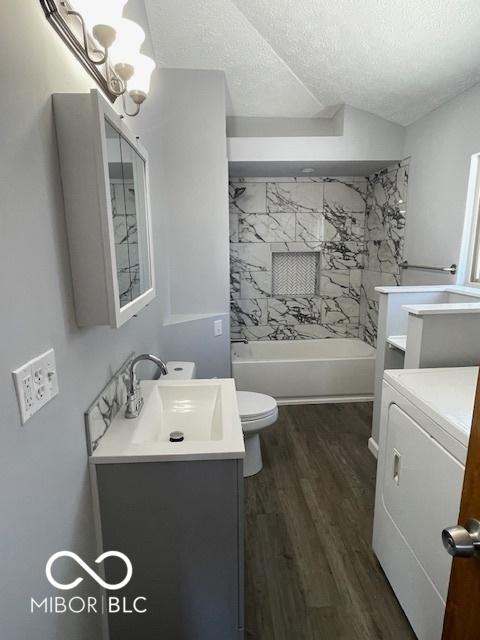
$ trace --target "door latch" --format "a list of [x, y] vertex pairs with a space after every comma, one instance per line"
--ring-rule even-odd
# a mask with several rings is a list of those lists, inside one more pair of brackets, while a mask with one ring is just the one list
[[480, 558], [480, 521], [476, 519], [468, 519], [463, 527], [459, 525], [447, 528], [442, 531], [442, 541], [445, 548], [450, 555], [454, 557], [465, 557], [463, 558], [475, 557]]

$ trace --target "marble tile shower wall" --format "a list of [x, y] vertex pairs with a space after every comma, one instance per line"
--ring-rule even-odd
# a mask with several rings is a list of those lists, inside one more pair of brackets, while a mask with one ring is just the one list
[[[271, 340], [340, 337], [357, 337], [360, 332], [360, 312], [361, 278], [366, 256], [365, 223], [368, 182], [366, 178], [313, 178], [247, 179], [230, 182], [231, 313], [232, 337], [241, 337], [250, 340]], [[272, 255], [276, 252], [316, 252], [318, 266], [315, 295], [302, 295], [301, 291], [290, 296], [272, 295]]]
[[408, 159], [407, 159], [369, 177], [367, 186], [365, 234], [365, 268], [362, 274], [362, 280], [360, 302], [360, 337], [373, 346], [376, 345], [378, 314], [378, 295], [375, 291], [375, 286], [394, 286], [400, 284], [401, 272], [399, 265], [404, 260], [404, 240], [407, 210], [408, 172]]

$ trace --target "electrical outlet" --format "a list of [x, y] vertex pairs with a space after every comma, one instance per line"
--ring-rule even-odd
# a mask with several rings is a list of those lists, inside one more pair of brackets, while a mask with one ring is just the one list
[[46, 383], [49, 393], [51, 399], [59, 393], [58, 380], [56, 366], [54, 350], [51, 349], [42, 356], [43, 360], [43, 364], [46, 374]]
[[22, 425], [34, 414], [35, 400], [33, 386], [33, 379], [32, 368], [30, 364], [27, 364], [14, 371], [13, 374], [17, 395], [21, 417]]
[[58, 393], [58, 384], [54, 351], [52, 349], [12, 372], [15, 384], [21, 417], [22, 425], [35, 413]]
[[214, 336], [217, 337], [222, 335], [223, 333], [223, 323], [222, 319], [219, 319], [214, 321]]
[[35, 403], [35, 411], [42, 407], [49, 399], [49, 394], [47, 393], [46, 376], [46, 372], [43, 363], [43, 358], [39, 358], [32, 363], [33, 383], [33, 391]]

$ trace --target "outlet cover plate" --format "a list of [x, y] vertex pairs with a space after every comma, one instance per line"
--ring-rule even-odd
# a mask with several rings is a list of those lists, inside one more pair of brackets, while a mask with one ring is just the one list
[[50, 350], [28, 362], [12, 372], [19, 406], [22, 424], [25, 424], [37, 411], [58, 394], [59, 390], [58, 386], [56, 366], [54, 350]]
[[222, 319], [219, 319], [214, 321], [214, 336], [217, 337], [222, 335], [223, 333], [223, 323]]

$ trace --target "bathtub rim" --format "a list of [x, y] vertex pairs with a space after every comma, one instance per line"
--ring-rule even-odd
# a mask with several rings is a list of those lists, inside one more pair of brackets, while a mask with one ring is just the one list
[[[337, 340], [349, 340], [359, 342], [368, 347], [371, 353], [363, 355], [354, 355], [350, 354], [340, 355], [327, 355], [311, 357], [297, 357], [287, 358], [283, 357], [271, 358], [248, 356], [248, 360], [246, 357], [237, 356], [234, 352], [237, 343], [231, 343], [230, 353], [232, 366], [240, 363], [244, 364], [263, 363], [288, 363], [315, 362], [352, 360], [353, 361], [371, 359], [375, 359], [377, 349], [359, 338], [320, 338], [311, 340], [307, 339], [301, 340], [301, 342], [308, 343], [316, 343], [326, 341], [331, 342]], [[300, 342], [295, 340], [275, 341], [259, 340], [248, 341], [247, 345], [261, 343], [269, 343], [281, 344], [285, 342], [290, 343]]]
[[306, 358], [274, 359], [244, 359], [231, 357], [232, 366], [240, 364], [255, 364], [278, 363], [302, 363], [342, 361], [346, 360], [355, 361], [364, 361], [370, 359], [375, 360], [375, 349], [372, 354], [367, 356], [346, 356], [324, 357]]

